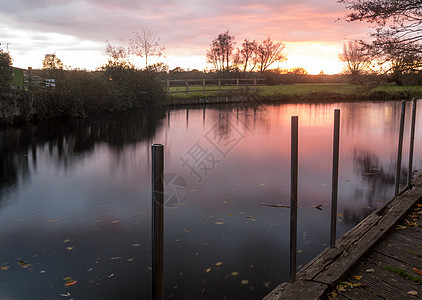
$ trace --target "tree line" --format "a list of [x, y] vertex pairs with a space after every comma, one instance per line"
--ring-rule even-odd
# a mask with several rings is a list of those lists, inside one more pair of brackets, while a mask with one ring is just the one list
[[286, 45], [281, 41], [278, 42], [274, 41], [269, 37], [261, 41], [250, 41], [249, 39], [245, 39], [240, 47], [235, 47], [234, 36], [230, 35], [228, 30], [225, 32], [220, 34], [211, 42], [210, 47], [206, 54], [207, 62], [213, 66], [215, 70], [222, 72], [227, 71], [240, 71], [244, 73], [256, 70], [262, 73], [266, 71], [270, 66], [287, 60], [286, 55], [283, 51]]

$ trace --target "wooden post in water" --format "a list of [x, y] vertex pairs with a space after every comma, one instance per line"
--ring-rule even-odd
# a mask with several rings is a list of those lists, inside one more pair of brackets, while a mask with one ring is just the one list
[[339, 143], [340, 121], [340, 110], [336, 109], [334, 112], [334, 125], [333, 148], [333, 155], [332, 178], [332, 185], [331, 208], [331, 220], [330, 243], [330, 247], [335, 248], [336, 236], [337, 211], [338, 183], [339, 156]]
[[168, 78], [166, 81], [167, 86], [167, 90], [170, 95], [170, 81]]
[[297, 242], [297, 198], [298, 176], [298, 116], [292, 116], [291, 119], [291, 174], [290, 209], [290, 282], [294, 282], [296, 279], [296, 264]]
[[188, 79], [185, 79], [186, 91], [187, 95], [189, 93], [188, 86]]
[[254, 92], [256, 92], [257, 88], [257, 81], [255, 77], [254, 79]]
[[417, 102], [416, 98], [413, 98], [412, 118], [411, 123], [410, 148], [409, 146], [409, 161], [408, 172], [407, 187], [411, 189], [412, 184], [413, 170], [413, 162], [414, 142], [415, 131], [416, 111]]
[[203, 90], [204, 95], [206, 90], [205, 87], [205, 78], [203, 78], [202, 80]]
[[219, 78], [218, 80], [219, 92], [221, 92], [221, 79]]
[[401, 116], [400, 120], [399, 139], [398, 145], [397, 162], [396, 170], [395, 185], [395, 196], [396, 198], [399, 194], [400, 177], [401, 169], [402, 151], [403, 143], [403, 136], [404, 128], [405, 114], [406, 102], [404, 99], [401, 103]]
[[152, 299], [157, 300], [164, 300], [164, 268], [163, 264], [164, 248], [164, 157], [163, 155], [164, 145], [160, 144], [154, 144], [151, 146], [152, 150]]

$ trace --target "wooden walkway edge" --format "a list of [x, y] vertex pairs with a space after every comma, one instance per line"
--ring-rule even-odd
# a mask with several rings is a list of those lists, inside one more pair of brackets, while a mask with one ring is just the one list
[[335, 248], [327, 248], [311, 261], [301, 270], [298, 272], [296, 281], [291, 283], [283, 283], [278, 286], [266, 296], [262, 300], [299, 299], [321, 299], [325, 298], [328, 291], [333, 290], [340, 281], [344, 279], [366, 254], [368, 254], [383, 237], [396, 227], [397, 223], [409, 213], [418, 201], [422, 199], [422, 174], [414, 179], [412, 188], [405, 191], [395, 198], [393, 198], [382, 207], [372, 213], [339, 239], [337, 240]]

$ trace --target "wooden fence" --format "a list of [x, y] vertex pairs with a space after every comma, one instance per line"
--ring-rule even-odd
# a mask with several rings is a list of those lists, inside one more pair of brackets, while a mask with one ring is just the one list
[[252, 79], [225, 79], [221, 78], [215, 79], [192, 79], [172, 80], [168, 79], [163, 81], [169, 94], [178, 93], [184, 93], [188, 94], [194, 92], [201, 92], [205, 94], [207, 92], [238, 91], [244, 89], [253, 89], [255, 92], [258, 85], [264, 85], [264, 79], [250, 78]]

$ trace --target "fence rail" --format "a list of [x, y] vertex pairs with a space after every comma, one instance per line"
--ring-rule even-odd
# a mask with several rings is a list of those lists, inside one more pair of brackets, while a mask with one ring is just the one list
[[266, 79], [253, 78], [249, 79], [241, 79], [237, 78], [233, 79], [225, 79], [221, 78], [215, 79], [204, 79], [186, 79], [170, 80], [172, 79], [163, 80], [163, 84], [166, 84], [166, 89], [169, 94], [180, 93], [185, 93], [187, 94], [195, 92], [200, 92], [204, 93], [211, 92], [232, 91], [238, 91], [242, 89], [246, 89], [251, 88], [256, 91], [257, 86], [264, 85], [263, 81]]

